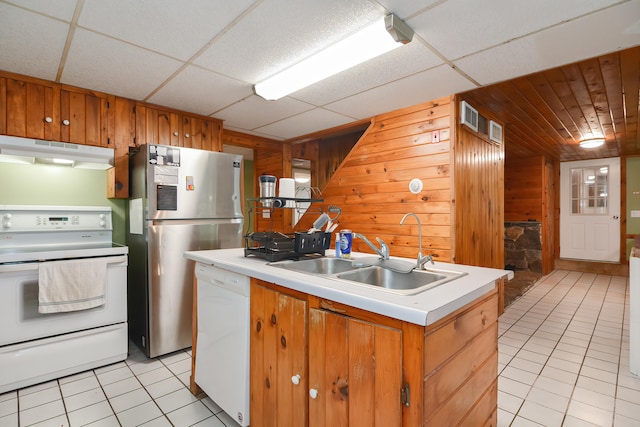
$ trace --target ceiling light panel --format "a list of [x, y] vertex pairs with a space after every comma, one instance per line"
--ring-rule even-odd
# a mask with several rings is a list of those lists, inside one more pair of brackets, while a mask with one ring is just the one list
[[252, 84], [261, 81], [274, 74], [274, 70], [285, 69], [373, 21], [384, 14], [379, 6], [368, 0], [270, 0], [261, 2], [246, 16], [218, 38], [194, 63], [211, 70]]
[[396, 17], [391, 14], [366, 26], [355, 33], [294, 65], [283, 71], [255, 85], [254, 89], [256, 94], [268, 100], [276, 100], [280, 98], [328, 77], [384, 54], [409, 42], [413, 36], [412, 30]]

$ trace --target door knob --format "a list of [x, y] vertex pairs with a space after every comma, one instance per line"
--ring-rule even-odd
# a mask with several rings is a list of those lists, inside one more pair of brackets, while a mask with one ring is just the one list
[[614, 215], [613, 218], [614, 220], [618, 220], [619, 218], [619, 216], [618, 215]]

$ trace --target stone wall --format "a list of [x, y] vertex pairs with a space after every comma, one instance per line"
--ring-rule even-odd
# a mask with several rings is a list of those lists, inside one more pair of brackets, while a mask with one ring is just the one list
[[542, 274], [542, 247], [541, 222], [506, 222], [504, 230], [505, 260], [505, 269], [516, 271], [527, 271]]

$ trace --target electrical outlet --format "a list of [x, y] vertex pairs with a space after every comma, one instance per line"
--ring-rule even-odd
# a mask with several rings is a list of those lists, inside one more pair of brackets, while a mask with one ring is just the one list
[[432, 131], [432, 143], [436, 143], [440, 142], [440, 131], [438, 130], [434, 130], [436, 131]]
[[640, 210], [631, 210], [630, 212], [630, 216], [633, 218], [640, 218]]

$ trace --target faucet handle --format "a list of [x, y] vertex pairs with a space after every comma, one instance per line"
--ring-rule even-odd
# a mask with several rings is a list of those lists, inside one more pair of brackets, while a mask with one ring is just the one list
[[380, 238], [378, 237], [376, 237], [376, 239], [380, 245], [380, 247], [381, 255], [382, 255], [384, 259], [388, 259], [390, 252], [388, 245]]

